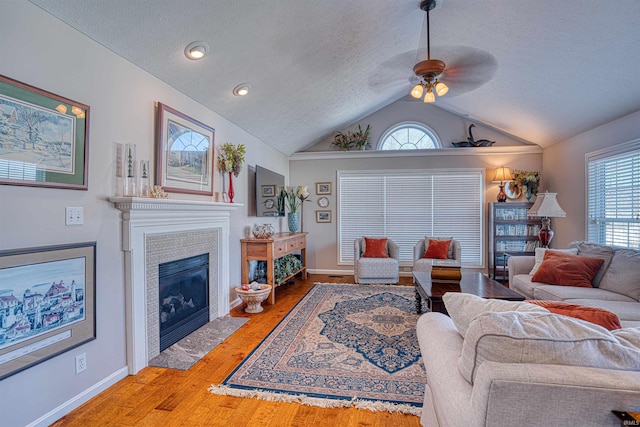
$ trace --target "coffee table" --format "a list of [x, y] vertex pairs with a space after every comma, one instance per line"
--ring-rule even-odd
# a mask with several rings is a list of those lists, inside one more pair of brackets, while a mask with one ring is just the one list
[[433, 284], [431, 280], [431, 272], [413, 272], [416, 295], [416, 310], [419, 315], [422, 311], [422, 298], [427, 301], [429, 310], [448, 314], [441, 297], [447, 292], [460, 292], [467, 293], [479, 296], [483, 298], [489, 298], [516, 301], [523, 301], [525, 297], [500, 283], [478, 272], [471, 272], [463, 270], [460, 284], [443, 284], [439, 283]]

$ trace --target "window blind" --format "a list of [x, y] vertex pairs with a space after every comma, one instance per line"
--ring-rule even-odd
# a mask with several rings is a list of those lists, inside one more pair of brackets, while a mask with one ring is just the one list
[[367, 237], [388, 237], [399, 245], [400, 262], [411, 263], [413, 259], [413, 248], [417, 241], [426, 237], [452, 237], [460, 242], [462, 248], [462, 263], [467, 267], [482, 267], [482, 194], [483, 172], [475, 169], [460, 171], [380, 171], [370, 172], [360, 171], [338, 172], [338, 225], [339, 263], [347, 264], [353, 262], [353, 243], [356, 238]]
[[587, 176], [587, 235], [589, 241], [609, 245], [640, 248], [640, 139], [629, 143], [606, 150], [587, 154], [586, 160]]

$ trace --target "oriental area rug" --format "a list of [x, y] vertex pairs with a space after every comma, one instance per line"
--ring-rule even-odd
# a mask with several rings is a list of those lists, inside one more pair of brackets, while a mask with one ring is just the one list
[[211, 393], [244, 397], [256, 397], [263, 400], [296, 402], [304, 405], [327, 407], [355, 407], [364, 409], [420, 414], [426, 378], [415, 330], [417, 319], [414, 288], [409, 286], [336, 284], [317, 283], [248, 357], [219, 385], [211, 385]]

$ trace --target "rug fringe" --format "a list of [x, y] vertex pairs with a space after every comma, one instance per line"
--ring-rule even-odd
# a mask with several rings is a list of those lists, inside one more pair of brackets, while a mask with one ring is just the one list
[[256, 389], [237, 389], [222, 385], [210, 385], [212, 386], [207, 390], [213, 394], [247, 398], [256, 398], [260, 400], [275, 402], [283, 402], [296, 403], [307, 406], [313, 406], [325, 408], [345, 408], [352, 407], [376, 412], [380, 411], [395, 412], [420, 416], [422, 408], [405, 404], [396, 404], [389, 402], [363, 400], [356, 397], [350, 400], [328, 399], [324, 398], [310, 397], [304, 394], [289, 394], [263, 391]]

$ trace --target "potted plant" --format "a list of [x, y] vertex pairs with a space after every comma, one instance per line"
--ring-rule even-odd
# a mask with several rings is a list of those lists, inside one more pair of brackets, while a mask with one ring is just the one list
[[365, 150], [367, 146], [370, 146], [370, 132], [371, 126], [369, 125], [363, 130], [360, 124], [358, 124], [357, 131], [344, 133], [339, 131], [335, 136], [332, 144], [337, 147], [341, 151], [349, 151], [352, 147], [356, 147], [362, 150]]
[[288, 219], [288, 227], [290, 232], [297, 232], [299, 227], [299, 215], [298, 210], [302, 205], [310, 196], [307, 185], [306, 186], [288, 187], [285, 193], [285, 198], [287, 206], [289, 210]]
[[530, 201], [533, 195], [537, 194], [540, 181], [541, 175], [539, 171], [534, 171], [514, 170], [514, 179], [511, 183], [511, 187], [517, 192], [519, 187], [525, 195], [528, 201]]

